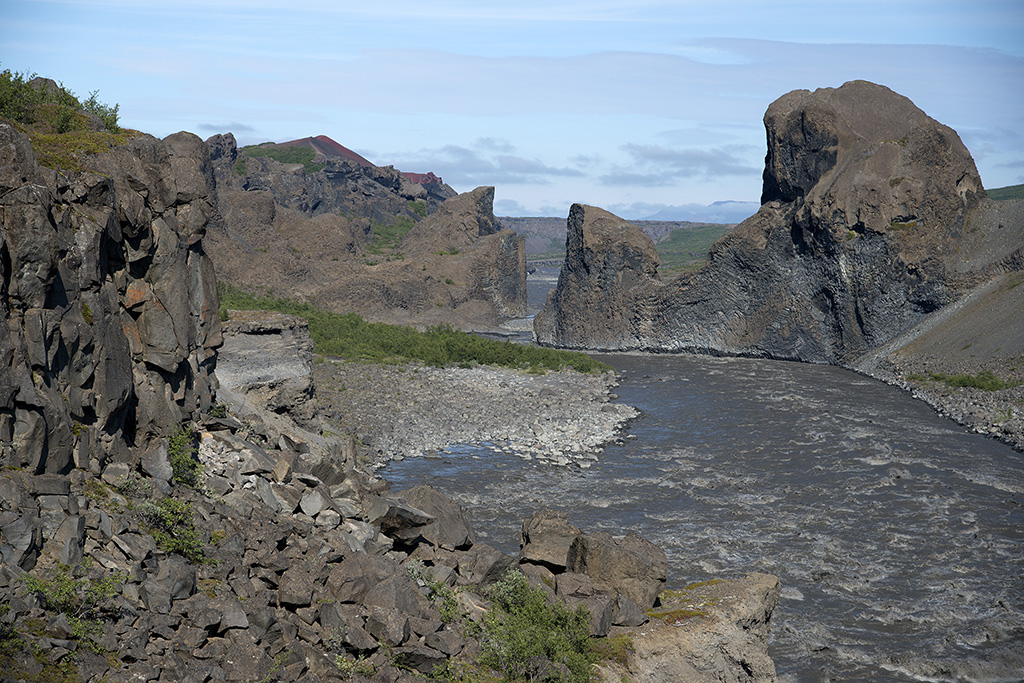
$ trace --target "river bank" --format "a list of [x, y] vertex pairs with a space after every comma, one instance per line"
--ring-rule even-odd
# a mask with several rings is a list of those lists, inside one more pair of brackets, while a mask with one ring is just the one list
[[1024, 361], [1000, 363], [994, 372], [988, 364], [987, 369], [1010, 386], [996, 390], [989, 390], [968, 386], [956, 387], [937, 377], [954, 377], [958, 375], [976, 375], [980, 371], [977, 364], [964, 364], [948, 358], [903, 356], [897, 360], [885, 359], [865, 374], [872, 378], [903, 389], [913, 397], [929, 405], [942, 417], [949, 419], [970, 431], [1005, 443], [1020, 452], [1024, 452]]
[[490, 444], [493, 449], [517, 454], [521, 458], [588, 468], [597, 458], [604, 444], [618, 439], [625, 424], [639, 414], [633, 407], [612, 403], [617, 379], [613, 373], [583, 374], [571, 371], [550, 372], [544, 375], [494, 367], [438, 368], [411, 363], [394, 365], [360, 363], [325, 357], [314, 365], [314, 378], [328, 431], [355, 436], [361, 452], [377, 467], [390, 460], [419, 455], [432, 456], [455, 444]]

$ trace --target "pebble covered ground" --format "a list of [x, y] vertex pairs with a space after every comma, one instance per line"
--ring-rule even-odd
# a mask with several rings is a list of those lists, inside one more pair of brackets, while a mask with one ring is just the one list
[[940, 414], [976, 432], [1007, 443], [1016, 450], [1024, 452], [1024, 357], [998, 363], [995, 375], [1011, 385], [1002, 389], [990, 391], [972, 387], [953, 387], [945, 382], [932, 379], [932, 372], [950, 376], [977, 373], [977, 364], [960, 363], [956, 359], [929, 357], [901, 357], [898, 363], [884, 361], [872, 375], [878, 379], [905, 388], [916, 398], [929, 404]]
[[432, 454], [457, 444], [491, 444], [494, 448], [515, 453], [524, 458], [589, 467], [605, 443], [618, 439], [625, 423], [639, 414], [635, 408], [610, 402], [616, 382], [613, 373], [585, 374], [567, 370], [538, 375], [522, 371], [482, 366], [471, 368], [438, 368], [414, 364], [384, 365], [325, 358], [314, 364], [315, 383], [328, 429], [339, 434], [352, 434], [378, 465], [393, 459]]

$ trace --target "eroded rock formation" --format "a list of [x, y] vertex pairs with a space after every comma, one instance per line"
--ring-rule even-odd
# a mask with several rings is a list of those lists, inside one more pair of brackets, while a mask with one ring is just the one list
[[[232, 136], [215, 136], [208, 141], [218, 184], [219, 215], [210, 231], [208, 247], [217, 264], [219, 278], [244, 289], [262, 291], [271, 282], [275, 295], [304, 300], [339, 313], [356, 312], [371, 320], [424, 326], [443, 322], [465, 328], [493, 328], [504, 319], [525, 316], [526, 296], [524, 242], [510, 230], [501, 230], [493, 215], [493, 188], [483, 187], [457, 196], [445, 184], [429, 184], [430, 194], [392, 168], [365, 167], [356, 162], [326, 158], [324, 171], [307, 173], [301, 164], [283, 164], [265, 157], [240, 157]], [[401, 238], [400, 224], [413, 228]], [[236, 172], [244, 160], [245, 174]]]
[[210, 164], [204, 143], [189, 133], [177, 133], [162, 141], [141, 134], [122, 147], [89, 158], [86, 171], [65, 174], [39, 167], [28, 139], [9, 125], [0, 124], [0, 308], [5, 324], [0, 330], [0, 444], [4, 444], [3, 463], [38, 473], [66, 473], [75, 467], [100, 471], [107, 460], [126, 457], [129, 448], [142, 446], [209, 408], [214, 388], [215, 349], [221, 342], [214, 273], [201, 243], [215, 202]]
[[[879, 85], [856, 80], [840, 87], [788, 93], [772, 104], [764, 117], [768, 141], [761, 209], [713, 246], [706, 266], [671, 282], [659, 281], [650, 258], [625, 258], [642, 239], [639, 230], [620, 222], [611, 241], [606, 237], [607, 215], [575, 206], [571, 216], [566, 262], [558, 287], [534, 325], [541, 343], [574, 348], [641, 349], [769, 357], [846, 364], [899, 334], [988, 277], [1012, 268], [1022, 259], [1019, 236], [998, 248], [979, 236], [996, 227], [982, 224], [984, 192], [971, 155], [953, 130], [929, 118], [909, 100]], [[592, 257], [587, 245], [603, 242], [604, 256]]]

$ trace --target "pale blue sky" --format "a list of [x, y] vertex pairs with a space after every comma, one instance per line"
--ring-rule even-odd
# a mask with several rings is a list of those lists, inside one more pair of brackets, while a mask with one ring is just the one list
[[82, 96], [98, 89], [100, 101], [120, 104], [122, 124], [161, 136], [185, 129], [204, 137], [231, 130], [242, 144], [325, 134], [380, 164], [417, 172], [434, 171], [459, 191], [495, 184], [498, 215], [565, 215], [573, 201], [599, 205], [629, 218], [641, 218], [663, 207], [759, 198], [765, 145], [762, 117], [770, 102], [794, 88], [836, 87], [853, 78], [875, 81], [907, 96], [931, 116], [957, 130], [972, 152], [987, 188], [1024, 182], [1024, 1], [889, 0], [760, 2], [637, 0], [391, 1], [381, 2], [230, 0], [70, 0], [48, 1], [0, 0], [0, 67], [52, 77]]

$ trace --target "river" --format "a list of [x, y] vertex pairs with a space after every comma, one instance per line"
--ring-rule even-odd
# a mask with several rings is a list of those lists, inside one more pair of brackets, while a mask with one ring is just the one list
[[439, 487], [465, 505], [481, 540], [514, 554], [518, 550], [517, 533], [524, 517], [544, 506], [568, 511], [570, 521], [586, 531], [637, 532], [661, 546], [670, 558], [670, 585], [761, 570], [780, 576], [784, 593], [773, 618], [770, 651], [783, 681], [1024, 681], [1024, 457], [1003, 444], [963, 430], [899, 390], [838, 368], [772, 361], [685, 356], [616, 354], [601, 357], [623, 376], [617, 399], [640, 409], [643, 415], [628, 426], [626, 443], [607, 447], [591, 470], [545, 466], [481, 446], [455, 447], [440, 460], [413, 458], [390, 464], [383, 473], [396, 491], [421, 482]]

